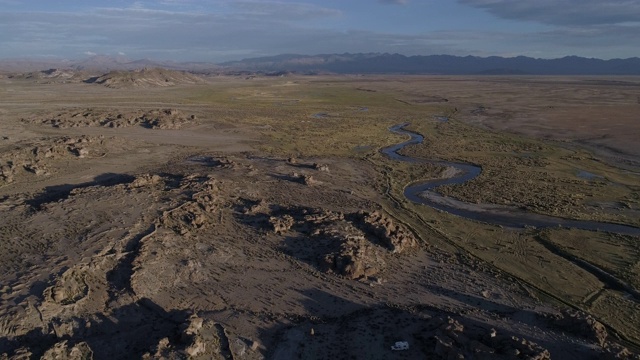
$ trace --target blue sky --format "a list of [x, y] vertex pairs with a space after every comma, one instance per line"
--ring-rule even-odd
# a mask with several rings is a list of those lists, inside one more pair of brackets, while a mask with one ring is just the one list
[[51, 57], [76, 59], [97, 54], [126, 56], [132, 59], [147, 58], [163, 60], [216, 62], [285, 53], [309, 54], [354, 52], [384, 52], [414, 55], [444, 54], [490, 56], [526, 56], [549, 58], [575, 55], [608, 59], [640, 56], [640, 0], [324, 0], [270, 1], [248, 0], [160, 0], [156, 1], [34, 0], [0, 0], [0, 58]]

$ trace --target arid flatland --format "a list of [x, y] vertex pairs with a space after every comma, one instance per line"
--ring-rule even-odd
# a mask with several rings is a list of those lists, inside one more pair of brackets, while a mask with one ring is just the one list
[[[586, 77], [295, 76], [271, 77], [198, 76], [151, 72], [97, 77], [38, 78], [8, 74], [0, 75], [0, 359], [180, 359], [337, 359], [463, 358], [468, 359], [636, 359], [640, 350], [640, 239], [639, 235], [554, 226], [513, 228], [454, 215], [408, 200], [403, 193], [409, 183], [455, 176], [456, 169], [441, 162], [474, 164], [482, 173], [467, 182], [435, 188], [445, 201], [491, 213], [495, 211], [640, 228], [640, 78]], [[399, 150], [416, 162], [393, 161], [379, 152], [381, 148], [407, 140], [388, 129], [403, 122], [425, 141]], [[408, 341], [408, 350], [391, 350], [397, 341]]]

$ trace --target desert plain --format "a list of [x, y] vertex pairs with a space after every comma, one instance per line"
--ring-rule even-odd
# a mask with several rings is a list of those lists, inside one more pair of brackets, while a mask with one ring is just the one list
[[[154, 69], [94, 76], [53, 72], [0, 75], [0, 359], [451, 359], [636, 359], [640, 350], [640, 78], [488, 76], [202, 76]], [[418, 196], [476, 213], [465, 217], [409, 200], [404, 193], [410, 185], [460, 176], [460, 162], [481, 170], [477, 176], [460, 183], [445, 183]], [[425, 140], [398, 150], [412, 162], [391, 159], [380, 150], [409, 139], [388, 129], [398, 124]], [[539, 217], [561, 225], [504, 224], [491, 221], [499, 212], [523, 220]]]

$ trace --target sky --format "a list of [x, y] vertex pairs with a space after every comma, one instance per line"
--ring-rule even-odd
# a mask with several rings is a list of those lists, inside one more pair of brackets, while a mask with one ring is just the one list
[[376, 52], [410, 55], [429, 55], [438, 54], [511, 57], [520, 55], [538, 58], [555, 58], [572, 55], [605, 59], [640, 57], [640, 0], [297, 0], [293, 1], [221, 0], [100, 1], [94, 0], [0, 0], [0, 58], [51, 58], [80, 59], [97, 54], [141, 59], [218, 62], [282, 54], [312, 54]]

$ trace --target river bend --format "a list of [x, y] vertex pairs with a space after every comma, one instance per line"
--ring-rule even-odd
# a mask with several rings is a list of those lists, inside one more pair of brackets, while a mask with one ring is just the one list
[[626, 225], [602, 222], [575, 220], [533, 213], [522, 209], [507, 206], [486, 204], [477, 204], [460, 201], [442, 195], [434, 190], [439, 186], [451, 184], [461, 184], [478, 176], [482, 171], [481, 167], [465, 163], [420, 159], [399, 154], [400, 150], [407, 146], [420, 144], [424, 141], [424, 137], [417, 133], [404, 129], [409, 123], [394, 125], [388, 129], [392, 132], [403, 135], [408, 135], [410, 139], [401, 143], [384, 148], [379, 151], [393, 160], [421, 164], [425, 163], [443, 166], [456, 170], [447, 172], [453, 174], [448, 177], [412, 183], [405, 187], [404, 196], [412, 202], [421, 204], [462, 217], [496, 225], [519, 228], [530, 226], [540, 228], [561, 227], [597, 231], [603, 231], [627, 235], [640, 235], [640, 228]]

